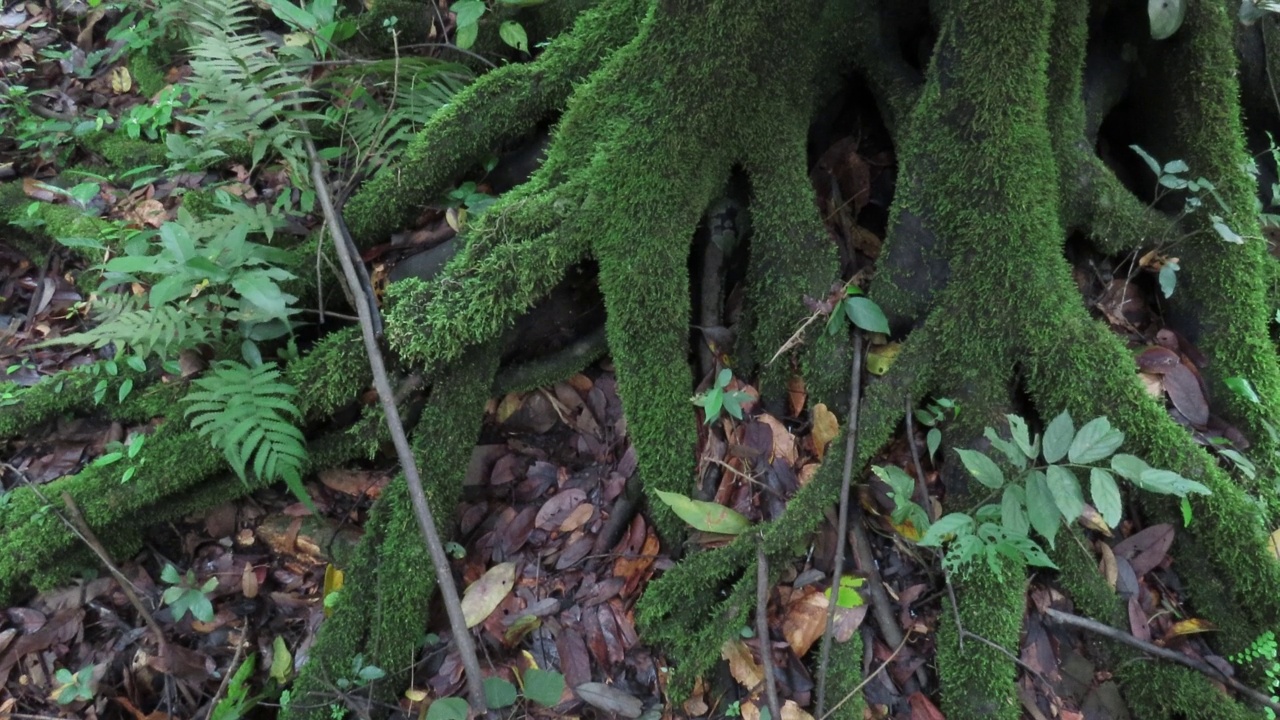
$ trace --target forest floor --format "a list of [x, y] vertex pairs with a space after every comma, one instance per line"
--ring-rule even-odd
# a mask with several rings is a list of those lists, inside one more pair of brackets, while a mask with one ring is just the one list
[[[103, 562], [75, 585], [37, 593], [0, 615], [0, 718], [26, 716], [156, 719], [163, 717], [235, 719], [235, 693], [245, 693], [244, 718], [269, 716], [325, 619], [326, 605], [362, 588], [342, 587], [340, 570], [359, 537], [371, 503], [396, 471], [389, 448], [371, 463], [325, 469], [306, 483], [318, 515], [281, 490], [266, 490], [153, 530], [138, 556], [110, 559], [153, 615], [153, 629]], [[683, 703], [670, 703], [664, 692], [665, 658], [636, 633], [632, 611], [648, 580], [671, 565], [673, 557], [724, 541], [724, 537], [698, 531], [684, 548], [664, 547], [642, 513], [611, 546], [602, 534], [636, 465], [611, 368], [606, 361], [556, 386], [492, 399], [467, 475], [458, 526], [449, 530], [454, 575], [487, 615], [475, 626], [486, 670], [515, 683], [532, 666], [560, 672], [570, 687], [601, 681], [665, 718], [760, 717], [761, 641], [749, 627], [723, 649], [724, 665]], [[0, 65], [48, 100], [18, 136], [0, 139], [0, 182], [20, 183], [32, 203], [69, 203], [76, 184], [82, 208], [100, 217], [154, 228], [177, 212], [181, 189], [220, 187], [250, 202], [273, 196], [288, 178], [272, 168], [253, 173], [238, 165], [168, 176], [159, 167], [109, 175], [72, 175], [73, 168], [101, 168], [104, 160], [78, 142], [65, 111], [84, 117], [152, 103], [131, 84], [125, 57], [98, 63], [104, 47], [89, 7], [58, 13], [29, 1], [0, 14]], [[947, 591], [933, 554], [913, 544], [920, 534], [909, 524], [893, 524], [889, 487], [868, 473], [854, 479], [875, 566], [850, 568], [856, 581], [836, 612], [836, 640], [864, 636], [867, 718], [941, 719], [931, 664]], [[740, 419], [726, 417], [703, 427], [698, 452], [705, 496], [757, 522], [812, 477], [837, 430], [835, 415], [810, 405], [798, 382], [785, 413], [776, 417], [747, 401]], [[1136, 366], [1153, 394], [1167, 398], [1170, 412], [1207, 443], [1235, 432], [1210, 415], [1196, 349], [1159, 324], [1157, 272], [1169, 258], [1137, 257], [1113, 265], [1100, 258], [1076, 258], [1081, 295], [1140, 352]], [[0, 378], [24, 387], [110, 354], [106, 349], [35, 344], [80, 330], [88, 295], [76, 285], [84, 264], [59, 251], [37, 262], [0, 231]], [[1133, 715], [1093, 651], [1094, 638], [1046, 620], [1046, 610], [1072, 610], [1051, 573], [1036, 573], [1028, 585], [1019, 683], [1027, 718], [1127, 718]], [[1128, 602], [1132, 635], [1225, 667], [1200, 636], [1211, 628], [1182, 606], [1181, 581], [1167, 554], [1177, 529], [1129, 516], [1112, 535], [1093, 513], [1082, 517], [1099, 569]], [[814, 694], [812, 648], [823, 633], [830, 599], [817, 589], [831, 571], [836, 525], [827, 522], [804, 557], [784, 569], [768, 597], [769, 643], [788, 718], [803, 718]], [[884, 223], [865, 223], [892, 196], [892, 153], [843, 136], [816, 159], [815, 190], [853, 274], [871, 267], [879, 250]], [[89, 416], [64, 419], [0, 447], [5, 491], [26, 483], [39, 488], [88, 464], [109, 462], [124, 442], [162, 421], [128, 427]], [[462, 670], [440, 612], [434, 626], [422, 629], [424, 651], [392, 715], [419, 718], [434, 698], [462, 695]], [[929, 433], [963, 410], [936, 398], [875, 460], [921, 478], [936, 509], [944, 495], [929, 452]], [[334, 692], [336, 714], [369, 711], [368, 687], [385, 671], [353, 658], [352, 680]], [[567, 693], [550, 708], [524, 702], [510, 712], [536, 717], [605, 715]], [[426, 214], [413, 236], [433, 239], [447, 233], [445, 211]], [[154, 630], [158, 628], [181, 662], [159, 663]], [[182, 382], [201, 371], [194, 354], [167, 381]], [[908, 638], [904, 647], [886, 641], [886, 623]], [[319, 217], [298, 217], [299, 232], [319, 227]], [[52, 497], [47, 511], [64, 516], [69, 510]], [[891, 363], [891, 350], [877, 346], [871, 356]], [[168, 83], [181, 79], [182, 65], [169, 69]], [[832, 186], [852, 202], [833, 202]], [[1154, 369], [1171, 358], [1177, 372]], [[729, 390], [754, 391], [736, 379]]]

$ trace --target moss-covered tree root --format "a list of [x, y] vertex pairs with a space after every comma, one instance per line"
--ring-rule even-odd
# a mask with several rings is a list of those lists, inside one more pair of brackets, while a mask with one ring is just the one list
[[[437, 582], [409, 501], [407, 483], [399, 476], [378, 500], [359, 547], [336, 613], [323, 626], [294, 689], [295, 702], [282, 716], [292, 720], [329, 718], [328, 701], [341, 702], [334, 692], [337, 680], [349, 675], [352, 657], [361, 654], [366, 663], [385, 669], [390, 677], [377, 688], [380, 699], [395, 699], [416, 659], [426, 625], [427, 613]], [[442, 535], [448, 536], [461, 494], [463, 479], [477, 436], [497, 366], [498, 351], [491, 345], [473, 350], [441, 373], [414, 431], [413, 444], [425, 490]]]

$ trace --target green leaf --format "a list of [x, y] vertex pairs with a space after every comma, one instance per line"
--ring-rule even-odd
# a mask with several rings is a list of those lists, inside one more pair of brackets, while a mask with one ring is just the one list
[[[864, 604], [863, 598], [858, 590], [866, 581], [862, 578], [850, 575], [845, 575], [840, 578], [839, 590], [837, 594], [836, 606], [847, 609], [858, 607]], [[830, 601], [831, 595], [831, 588], [827, 588], [824, 592], [824, 596]]]
[[1195, 494], [1210, 495], [1211, 491], [1201, 483], [1190, 480], [1173, 471], [1149, 468], [1142, 472], [1134, 482], [1142, 488], [1153, 492], [1183, 496], [1194, 493]]
[[1184, 522], [1184, 527], [1188, 527], [1191, 525], [1193, 518], [1193, 512], [1188, 496], [1183, 496], [1180, 500], [1180, 508]]
[[1038, 449], [1032, 441], [1025, 420], [1019, 416], [1007, 413], [1006, 418], [1009, 424], [1012, 438], [1020, 450], [1030, 459], [1036, 458], [1039, 453]]
[[1057, 506], [1055, 499], [1048, 486], [1046, 476], [1041, 471], [1034, 471], [1028, 478], [1026, 488], [1026, 500], [1029, 518], [1031, 526], [1053, 546], [1060, 523], [1061, 514]]
[[499, 30], [500, 38], [508, 45], [523, 52], [528, 52], [528, 43], [526, 31], [520, 23], [513, 21], [503, 21], [500, 25]]
[[966, 513], [951, 513], [941, 518], [931, 526], [918, 543], [922, 546], [939, 547], [950, 535], [972, 535], [975, 520]]
[[478, 35], [478, 25], [473, 23], [468, 25], [458, 25], [455, 37], [455, 43], [459, 48], [468, 49], [473, 46]]
[[525, 671], [523, 679], [525, 697], [537, 704], [548, 708], [556, 706], [560, 701], [565, 685], [565, 679], [561, 673], [534, 668]]
[[1130, 145], [1129, 147], [1142, 158], [1147, 165], [1156, 176], [1161, 175], [1161, 166], [1155, 159], [1139, 146], [1135, 145]]
[[984, 437], [996, 448], [1001, 451], [1013, 466], [1019, 470], [1024, 470], [1027, 466], [1027, 457], [1015, 444], [999, 436], [993, 428], [988, 426], [984, 432]]
[[1085, 424], [1076, 435], [1068, 449], [1068, 459], [1073, 464], [1088, 464], [1102, 460], [1110, 456], [1120, 447], [1124, 439], [1123, 433], [1112, 428], [1105, 417], [1098, 417]]
[[294, 5], [288, 0], [267, 0], [274, 14], [289, 25], [296, 29], [315, 30], [318, 26], [317, 19], [313, 14]]
[[1151, 467], [1140, 458], [1129, 454], [1118, 454], [1111, 458], [1111, 469], [1120, 476], [1132, 481], [1136, 481], [1141, 475], [1145, 471]]
[[926, 435], [926, 440], [929, 458], [932, 460], [935, 456], [941, 442], [942, 436], [941, 431], [937, 428], [931, 428]]
[[670, 507], [677, 516], [696, 529], [705, 532], [734, 535], [740, 534], [751, 527], [751, 523], [746, 517], [734, 510], [716, 503], [690, 499], [679, 494], [657, 490], [656, 493], [662, 501]]
[[517, 689], [515, 685], [501, 677], [493, 676], [484, 679], [483, 686], [487, 706], [491, 709], [499, 709], [514, 705], [517, 699]]
[[122, 383], [118, 391], [118, 402], [124, 402], [131, 392], [133, 388], [133, 378], [126, 378]]
[[1243, 244], [1244, 239], [1236, 233], [1228, 226], [1220, 216], [1215, 215], [1211, 215], [1210, 219], [1213, 228], [1224, 241], [1234, 244]]
[[887, 319], [881, 309], [876, 303], [865, 297], [847, 297], [843, 302], [846, 314], [854, 325], [867, 331], [881, 333], [886, 335], [890, 334]]
[[1189, 171], [1189, 165], [1184, 161], [1179, 159], [1168, 162], [1163, 168], [1163, 172], [1169, 174], [1177, 174]]
[[1231, 377], [1225, 379], [1224, 383], [1234, 392], [1243, 397], [1256, 404], [1260, 404], [1260, 399], [1248, 379], [1241, 377]]
[[978, 451], [957, 448], [956, 452], [960, 455], [962, 462], [971, 475], [985, 486], [994, 489], [999, 489], [1004, 485], [1005, 479], [1002, 471], [989, 457]]
[[1164, 40], [1172, 36], [1182, 25], [1186, 11], [1187, 0], [1148, 0], [1148, 14], [1150, 25], [1150, 33], [1153, 40]]
[[1078, 480], [1072, 471], [1060, 465], [1051, 465], [1046, 469], [1048, 487], [1056, 506], [1068, 523], [1073, 522], [1081, 515], [1084, 509], [1084, 502], [1081, 489]]
[[1171, 297], [1174, 292], [1176, 285], [1176, 274], [1180, 269], [1179, 265], [1175, 262], [1171, 261], [1166, 261], [1159, 272], [1158, 277], [1159, 284], [1162, 294], [1166, 299]]
[[459, 0], [450, 7], [451, 12], [455, 13], [456, 17], [456, 23], [459, 28], [469, 25], [475, 25], [486, 10], [485, 3], [481, 0]]
[[1055, 463], [1065, 457], [1075, 435], [1075, 427], [1068, 411], [1064, 411], [1052, 420], [1046, 428], [1043, 439], [1043, 452], [1045, 461], [1049, 463]]
[[718, 372], [714, 388], [723, 390], [731, 383], [733, 376], [732, 370], [729, 368], [723, 368]]
[[1013, 536], [1027, 536], [1030, 527], [1027, 513], [1025, 509], [1025, 493], [1022, 487], [1017, 485], [1010, 485], [1005, 487], [1001, 505], [1001, 519], [1003, 527]]
[[469, 708], [467, 701], [460, 698], [449, 697], [434, 700], [428, 709], [425, 720], [467, 720]]
[[292, 676], [293, 668], [293, 657], [283, 637], [277, 635], [272, 642], [273, 654], [272, 661], [269, 671], [269, 677], [281, 685], [287, 684]]
[[1109, 527], [1116, 527], [1122, 516], [1122, 500], [1118, 485], [1111, 473], [1103, 468], [1091, 468], [1090, 479], [1092, 502]]
[[162, 581], [171, 585], [177, 584], [181, 582], [181, 577], [178, 570], [171, 564], [166, 564], [162, 570], [161, 577]]

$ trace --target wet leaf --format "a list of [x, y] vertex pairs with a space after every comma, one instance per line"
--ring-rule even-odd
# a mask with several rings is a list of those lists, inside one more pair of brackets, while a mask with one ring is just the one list
[[487, 571], [477, 580], [465, 589], [461, 602], [466, 626], [470, 628], [480, 624], [498, 606], [511, 590], [514, 585], [516, 566], [514, 562], [504, 562], [494, 566]]

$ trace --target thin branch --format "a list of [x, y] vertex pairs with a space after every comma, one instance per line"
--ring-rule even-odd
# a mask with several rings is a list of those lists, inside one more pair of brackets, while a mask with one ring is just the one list
[[770, 586], [767, 556], [763, 544], [762, 534], [757, 546], [757, 573], [756, 630], [761, 652], [767, 702], [772, 718], [782, 718], [775, 674], [767, 616], [767, 602]]
[[1132, 647], [1150, 655], [1190, 668], [1229, 686], [1258, 704], [1280, 712], [1280, 704], [1274, 701], [1267, 695], [1247, 686], [1213, 666], [1177, 652], [1157, 646], [1111, 626], [1091, 619], [1049, 608], [1044, 611], [1045, 616], [1055, 622], [1079, 628]]
[[[375, 325], [372, 317], [373, 298], [366, 296], [355, 303], [375, 386], [383, 408], [387, 425], [408, 485], [415, 515], [430, 555], [456, 644], [465, 671], [470, 704], [474, 712], [483, 717], [487, 712], [480, 667], [471, 635], [464, 618], [448, 557], [441, 540], [422, 486], [421, 479], [395, 401], [383, 358], [375, 334]], [[352, 242], [330, 196], [322, 162], [311, 139], [307, 137], [304, 142], [310, 158], [313, 182], [347, 281], [353, 292], [362, 287], [351, 250]]]
[[851, 372], [850, 404], [849, 419], [846, 435], [845, 451], [838, 520], [831, 595], [821, 647], [818, 671], [818, 681], [816, 715], [822, 716], [825, 703], [825, 693], [839, 587], [842, 576], [847, 530], [850, 489], [856, 445], [858, 413], [860, 403], [863, 341], [861, 330], [854, 327], [854, 349]]

